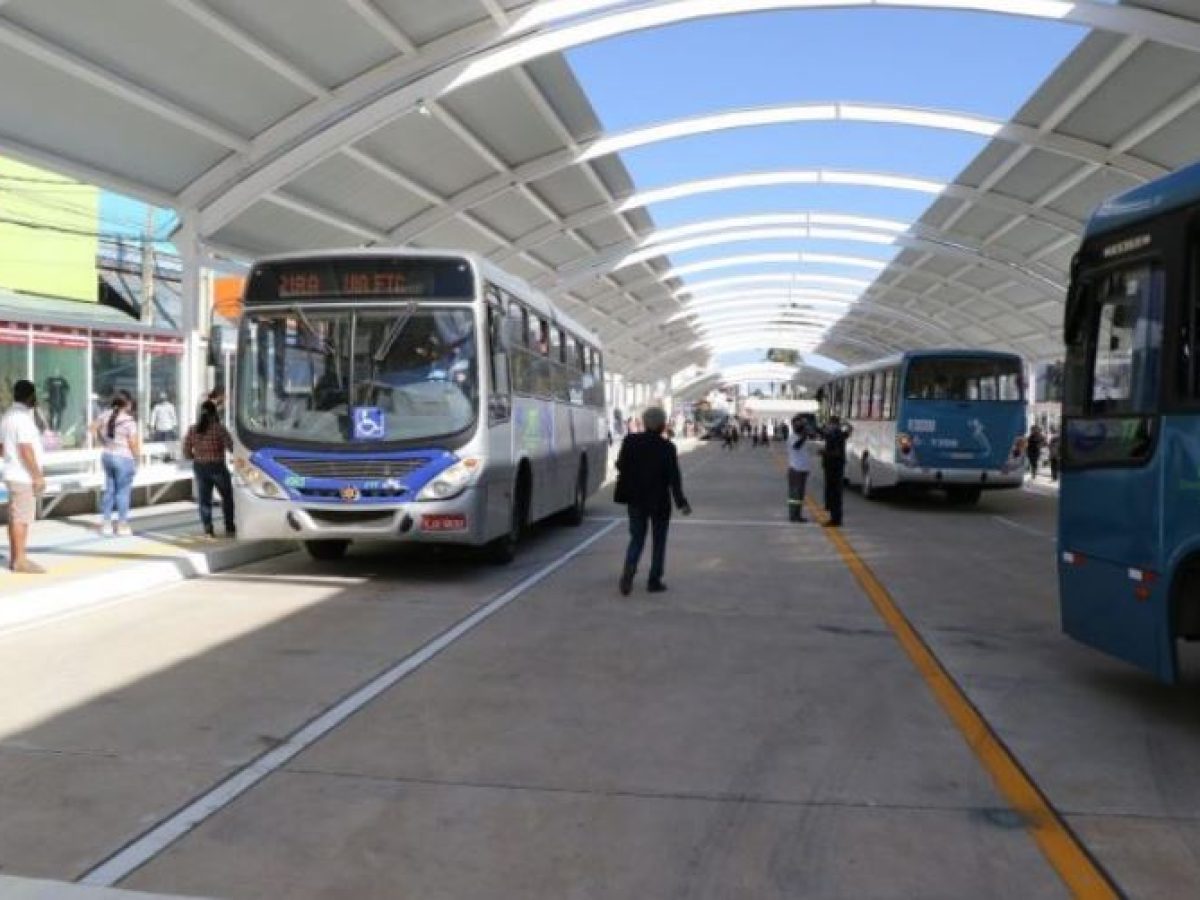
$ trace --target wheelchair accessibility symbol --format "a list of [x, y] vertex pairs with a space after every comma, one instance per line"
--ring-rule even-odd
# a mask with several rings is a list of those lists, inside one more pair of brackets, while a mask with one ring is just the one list
[[383, 409], [375, 407], [356, 407], [352, 408], [353, 436], [354, 440], [379, 440], [385, 437], [386, 432]]

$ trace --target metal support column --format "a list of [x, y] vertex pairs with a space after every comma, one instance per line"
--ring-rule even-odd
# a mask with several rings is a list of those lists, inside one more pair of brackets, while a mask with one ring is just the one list
[[208, 387], [206, 380], [206, 360], [201, 340], [207, 326], [208, 312], [201, 271], [203, 256], [194, 213], [181, 213], [181, 225], [175, 237], [175, 242], [182, 264], [181, 287], [181, 327], [184, 343], [183, 369], [181, 391], [180, 416], [184, 422], [191, 421]]

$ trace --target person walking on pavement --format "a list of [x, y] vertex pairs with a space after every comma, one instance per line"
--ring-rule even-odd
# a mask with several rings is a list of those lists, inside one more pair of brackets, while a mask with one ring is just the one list
[[[102, 448], [101, 461], [105, 476], [105, 485], [101, 499], [101, 522], [99, 528], [102, 534], [114, 534], [125, 536], [132, 534], [129, 521], [132, 490], [140, 448], [137, 423], [133, 413], [133, 405], [130, 395], [124, 391], [118, 391], [114, 396], [109, 410], [94, 423], [93, 431]], [[115, 508], [119, 522], [112, 523], [111, 518]]]
[[22, 378], [13, 385], [13, 404], [0, 421], [0, 439], [3, 445], [4, 477], [9, 499], [8, 519], [9, 567], [13, 572], [21, 574], [43, 574], [45, 569], [28, 558], [27, 551], [29, 533], [37, 513], [37, 496], [45, 491], [42, 442], [35, 415], [37, 401], [35, 384]]
[[829, 422], [823, 434], [824, 446], [821, 452], [824, 484], [825, 506], [830, 519], [824, 524], [828, 527], [838, 527], [842, 526], [843, 510], [844, 476], [846, 461], [846, 441], [851, 429], [842, 425], [840, 418], [835, 415], [830, 417]]
[[1050, 470], [1050, 477], [1052, 482], [1057, 482], [1059, 477], [1060, 457], [1060, 434], [1056, 431], [1052, 431], [1047, 444], [1048, 461]]
[[216, 404], [208, 399], [201, 406], [198, 421], [188, 431], [183, 444], [184, 457], [192, 460], [197, 489], [200, 518], [206, 537], [214, 538], [213, 509], [213, 491], [215, 486], [220, 495], [226, 537], [236, 537], [235, 514], [231, 477], [226, 461], [226, 453], [233, 450], [232, 437], [221, 421]]
[[788, 447], [788, 504], [789, 520], [793, 522], [807, 522], [803, 514], [807, 481], [811, 467], [809, 455], [806, 445], [808, 436], [804, 421], [798, 416], [792, 420], [792, 431]]
[[619, 585], [622, 596], [630, 593], [649, 527], [652, 541], [651, 561], [647, 589], [652, 593], [666, 591], [666, 585], [662, 582], [672, 501], [684, 516], [691, 514], [691, 508], [683, 492], [681, 476], [675, 445], [663, 436], [667, 418], [661, 408], [649, 408], [643, 414], [644, 432], [627, 436], [622, 443], [616, 465], [618, 472], [614, 501], [627, 506], [630, 537]]
[[1034, 424], [1031, 428], [1027, 437], [1026, 448], [1026, 453], [1032, 478], [1036, 480], [1039, 462], [1044, 442], [1043, 433], [1038, 425]]

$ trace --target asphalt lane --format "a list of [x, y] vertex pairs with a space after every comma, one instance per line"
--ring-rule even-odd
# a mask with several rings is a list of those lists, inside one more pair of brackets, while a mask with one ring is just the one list
[[[625, 530], [618, 525], [183, 836], [119, 883], [133, 889], [221, 897], [1061, 897], [1068, 893], [817, 526], [789, 524], [778, 459], [766, 450], [703, 448], [685, 459], [687, 489], [697, 514], [672, 526], [666, 595], [615, 593]], [[337, 565], [284, 557], [0, 640], [0, 660], [10, 688], [0, 707], [0, 865], [6, 872], [72, 880], [276, 746], [359, 686], [609, 526], [621, 511], [599, 497], [584, 528], [541, 527], [514, 567], [496, 570], [467, 555], [370, 548]], [[868, 502], [848, 493], [845, 534], [953, 676], [1099, 860], [1132, 897], [1172, 897], [1199, 879], [1195, 812], [1200, 795], [1194, 687], [1173, 692], [1064, 639], [1058, 631], [1053, 562], [1054, 498], [1016, 491], [990, 495], [969, 511], [933, 499]]]

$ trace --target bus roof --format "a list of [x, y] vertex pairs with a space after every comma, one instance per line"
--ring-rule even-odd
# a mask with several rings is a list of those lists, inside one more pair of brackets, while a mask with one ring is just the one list
[[1085, 229], [1084, 240], [1099, 235], [1115, 231], [1167, 212], [1200, 202], [1200, 161], [1185, 167], [1171, 174], [1139, 186], [1107, 200], [1094, 212]]
[[829, 380], [831, 382], [865, 373], [897, 366], [908, 360], [947, 357], [958, 358], [992, 358], [1022, 361], [1019, 355], [1011, 352], [972, 348], [925, 348], [911, 350], [848, 368], [831, 376]]
[[519, 297], [535, 310], [598, 348], [604, 348], [598, 335], [581, 325], [556, 307], [550, 299], [521, 279], [507, 272], [492, 262], [472, 252], [448, 249], [397, 247], [393, 248], [379, 247], [364, 248], [356, 247], [292, 252], [267, 256], [255, 260], [254, 265], [291, 261], [330, 258], [338, 259], [355, 258], [410, 258], [463, 259], [469, 262], [483, 277]]

